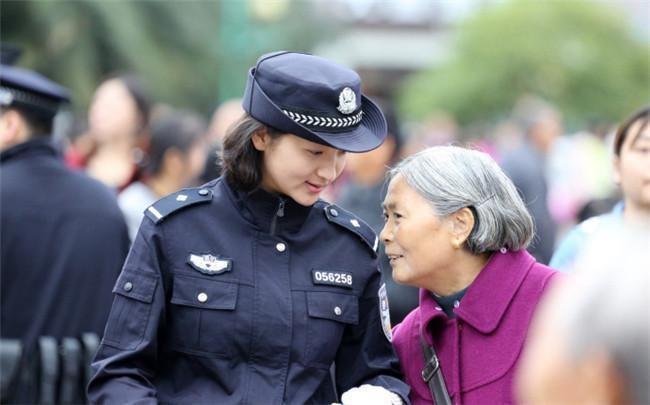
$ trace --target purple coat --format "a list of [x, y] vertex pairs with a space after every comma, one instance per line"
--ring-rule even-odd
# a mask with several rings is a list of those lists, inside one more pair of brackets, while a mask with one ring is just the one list
[[414, 405], [433, 403], [428, 387], [421, 378], [424, 361], [418, 335], [422, 333], [428, 343], [433, 343], [438, 355], [449, 394], [454, 404], [493, 404], [514, 403], [513, 376], [519, 359], [533, 313], [550, 280], [559, 273], [539, 263], [526, 251], [495, 253], [467, 290], [459, 305], [454, 311], [458, 317], [450, 320], [440, 308], [427, 290], [420, 290], [420, 305], [393, 329], [393, 343], [399, 357], [406, 382], [412, 387], [410, 397]]

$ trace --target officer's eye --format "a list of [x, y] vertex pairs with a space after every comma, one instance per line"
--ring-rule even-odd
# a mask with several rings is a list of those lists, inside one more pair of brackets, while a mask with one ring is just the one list
[[309, 153], [315, 156], [318, 156], [322, 154], [323, 153], [322, 151], [314, 150], [307, 150]]

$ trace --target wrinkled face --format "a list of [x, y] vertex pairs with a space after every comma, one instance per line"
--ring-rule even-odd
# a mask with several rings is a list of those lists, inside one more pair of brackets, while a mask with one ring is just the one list
[[614, 164], [616, 181], [620, 183], [625, 199], [626, 206], [631, 205], [638, 209], [642, 209], [646, 211], [650, 211], [650, 122], [639, 134], [639, 131], [642, 126], [642, 121], [637, 121], [628, 129], [628, 134], [621, 147], [620, 156], [616, 158]]
[[314, 204], [323, 190], [338, 178], [345, 166], [346, 152], [312, 142], [291, 134], [286, 134], [273, 139], [267, 135], [265, 139], [254, 144], [257, 149], [263, 152], [263, 163], [262, 186], [266, 191], [287, 195], [302, 206], [310, 206]]
[[393, 278], [396, 282], [423, 288], [433, 283], [440, 285], [447, 285], [448, 269], [453, 260], [453, 249], [450, 242], [452, 235], [449, 222], [437, 215], [427, 200], [426, 200], [409, 185], [399, 173], [391, 181], [388, 188], [386, 197], [383, 203], [385, 224], [380, 236], [386, 247], [386, 252], [391, 264]]
[[103, 142], [117, 138], [126, 137], [130, 137], [136, 134], [140, 123], [136, 104], [125, 85], [119, 79], [112, 79], [105, 82], [99, 86], [95, 93], [88, 112], [89, 128], [90, 132], [99, 142]]

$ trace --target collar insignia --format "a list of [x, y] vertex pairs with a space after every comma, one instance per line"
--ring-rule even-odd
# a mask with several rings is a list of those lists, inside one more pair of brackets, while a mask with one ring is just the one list
[[211, 275], [216, 275], [232, 270], [232, 260], [227, 258], [223, 258], [209, 254], [197, 255], [199, 254], [190, 254], [188, 258], [188, 263], [196, 270], [204, 274]]
[[341, 113], [346, 114], [350, 114], [356, 110], [357, 108], [356, 100], [356, 96], [353, 90], [349, 87], [345, 87], [339, 95], [339, 105], [337, 108]]

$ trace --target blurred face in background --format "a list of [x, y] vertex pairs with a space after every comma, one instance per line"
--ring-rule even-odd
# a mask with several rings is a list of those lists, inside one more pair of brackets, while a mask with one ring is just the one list
[[569, 336], [572, 332], [558, 326], [570, 296], [576, 294], [576, 285], [555, 285], [535, 315], [518, 370], [515, 383], [518, 399], [522, 404], [537, 405], [569, 404], [574, 405], [605, 404], [627, 404], [631, 403], [623, 377], [615, 365], [611, 356], [603, 349], [592, 349], [579, 356], [572, 353], [568, 344]]
[[99, 86], [94, 95], [88, 112], [89, 131], [96, 140], [101, 143], [117, 139], [130, 138], [137, 134], [140, 128], [141, 122], [136, 103], [126, 86], [123, 82], [118, 79], [110, 79]]
[[187, 186], [191, 186], [197, 183], [197, 181], [203, 170], [207, 156], [207, 145], [205, 139], [198, 139], [189, 149], [185, 156], [185, 160], [187, 171], [186, 170], [187, 176], [186, 182]]
[[627, 135], [621, 147], [619, 156], [615, 158], [614, 165], [616, 182], [620, 184], [624, 197], [626, 206], [638, 210], [650, 213], [650, 124], [646, 120], [643, 130], [644, 120], [638, 120], [629, 127]]

